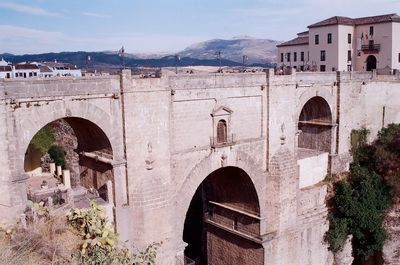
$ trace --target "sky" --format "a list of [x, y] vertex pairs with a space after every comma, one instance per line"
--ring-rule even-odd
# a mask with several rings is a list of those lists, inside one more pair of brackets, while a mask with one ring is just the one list
[[144, 53], [177, 52], [194, 43], [216, 38], [227, 39], [237, 36], [248, 36], [282, 41], [294, 38], [297, 32], [305, 31], [308, 25], [335, 15], [354, 17], [358, 17], [392, 13], [400, 13], [400, 0], [206, 0], [50, 0], [0, 0], [0, 53], [29, 54], [48, 52], [73, 51], [117, 51], [123, 46], [128, 53]]

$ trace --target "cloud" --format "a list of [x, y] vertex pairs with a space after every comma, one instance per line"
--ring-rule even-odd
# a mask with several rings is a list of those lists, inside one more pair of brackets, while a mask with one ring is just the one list
[[[71, 35], [56, 31], [48, 31], [11, 25], [0, 25], [0, 43], [3, 43], [0, 47], [0, 53], [4, 52], [18, 54], [26, 54], [68, 51], [93, 51], [118, 50], [123, 44], [127, 52], [149, 52], [172, 51], [178, 51], [193, 43], [204, 40], [206, 36], [200, 36], [162, 35], [147, 34], [142, 36], [136, 35], [118, 35], [96, 36], [79, 36]], [[159, 44], [162, 39], [163, 45]]]
[[60, 13], [52, 12], [50, 12], [42, 8], [26, 5], [9, 2], [0, 2], [0, 8], [6, 9], [18, 12], [32, 15], [43, 16], [60, 16]]
[[81, 15], [88, 16], [88, 17], [103, 18], [112, 18], [112, 16], [107, 14], [102, 14], [90, 12], [81, 12]]

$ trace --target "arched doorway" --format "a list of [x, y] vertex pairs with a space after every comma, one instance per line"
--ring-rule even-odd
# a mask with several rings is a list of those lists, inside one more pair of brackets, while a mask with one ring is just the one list
[[[44, 200], [54, 192], [66, 192], [67, 188], [72, 188], [76, 199], [75, 203], [77, 207], [86, 207], [90, 199], [94, 199], [100, 204], [114, 203], [114, 182], [112, 160], [113, 162], [113, 151], [109, 140], [101, 128], [92, 122], [83, 118], [71, 117], [66, 117], [49, 123], [39, 130], [32, 139], [27, 148], [24, 160], [24, 167], [25, 171], [30, 177], [27, 183], [28, 195], [29, 199], [36, 201]], [[51, 166], [49, 165], [53, 163], [62, 169], [62, 174]], [[67, 195], [61, 195], [62, 198]], [[91, 195], [85, 196], [90, 193]]]
[[300, 148], [309, 149], [327, 152], [331, 152], [331, 148], [332, 126], [333, 126], [331, 110], [329, 105], [324, 98], [316, 96], [308, 100], [302, 109], [299, 118], [298, 129], [300, 130], [300, 134], [298, 140], [298, 147]]
[[224, 167], [213, 172], [200, 184], [193, 197], [187, 212], [184, 226], [183, 239], [188, 245], [185, 250], [185, 256], [193, 260], [198, 264], [211, 264], [215, 265], [222, 264], [264, 264], [263, 258], [264, 252], [261, 244], [260, 229], [260, 211], [257, 193], [253, 184], [250, 178], [242, 169], [235, 167]]
[[373, 55], [369, 55], [367, 58], [366, 63], [366, 67], [367, 71], [371, 71], [375, 69], [376, 69], [377, 64], [377, 60], [375, 56]]

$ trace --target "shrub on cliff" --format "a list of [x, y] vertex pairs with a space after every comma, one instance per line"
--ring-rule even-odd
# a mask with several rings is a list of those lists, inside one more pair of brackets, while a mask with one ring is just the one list
[[349, 176], [347, 180], [341, 180], [334, 184], [334, 206], [329, 216], [330, 226], [325, 238], [329, 245], [329, 249], [335, 252], [342, 248], [348, 235], [353, 234], [353, 246], [354, 254], [360, 258], [367, 259], [377, 251], [381, 251], [386, 237], [386, 232], [383, 225], [385, 212], [393, 198], [396, 203], [396, 196], [398, 199], [400, 192], [400, 125], [396, 124], [391, 124], [379, 132], [377, 139], [371, 144], [367, 144], [367, 139], [368, 131], [364, 129], [357, 131], [353, 131], [351, 137], [353, 161], [350, 170]]
[[63, 167], [65, 164], [65, 153], [62, 147], [54, 145], [50, 147], [48, 151], [50, 158], [54, 161], [56, 165], [61, 166]]

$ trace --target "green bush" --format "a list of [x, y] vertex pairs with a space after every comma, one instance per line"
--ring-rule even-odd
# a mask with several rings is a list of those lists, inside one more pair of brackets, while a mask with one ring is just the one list
[[63, 167], [65, 164], [65, 153], [62, 147], [54, 145], [50, 147], [48, 151], [50, 158], [54, 161], [56, 165], [61, 166]]
[[80, 250], [72, 256], [70, 263], [74, 264], [97, 265], [109, 265], [113, 264], [128, 265], [151, 265], [156, 264], [156, 252], [161, 243], [154, 243], [148, 246], [145, 251], [141, 251], [137, 255], [133, 255], [125, 248], [118, 248], [117, 243], [118, 235], [114, 232], [114, 228], [108, 221], [105, 215], [104, 210], [95, 203], [91, 202], [90, 207], [85, 209], [71, 209], [67, 215], [68, 222], [79, 234], [84, 240]]
[[41, 154], [42, 155], [46, 154], [52, 145], [54, 144], [55, 140], [54, 132], [52, 128], [48, 126], [45, 126], [35, 134], [31, 141], [31, 143], [36, 149], [40, 150]]
[[341, 180], [334, 184], [334, 205], [332, 212], [329, 216], [330, 227], [325, 236], [325, 240], [329, 243], [329, 249], [335, 252], [342, 249], [348, 235], [353, 235], [353, 251], [356, 256], [365, 260], [374, 255], [375, 251], [381, 251], [387, 235], [383, 224], [386, 210], [389, 206], [391, 201], [390, 190], [394, 178], [389, 176], [395, 172], [395, 176], [400, 176], [399, 172], [399, 156], [395, 154], [396, 150], [396, 144], [400, 138], [400, 126], [396, 125], [389, 125], [389, 127], [382, 130], [378, 135], [378, 139], [370, 145], [366, 142], [368, 132], [365, 128], [359, 131], [352, 131], [352, 146], [353, 162], [350, 168], [349, 178], [346, 180]]

